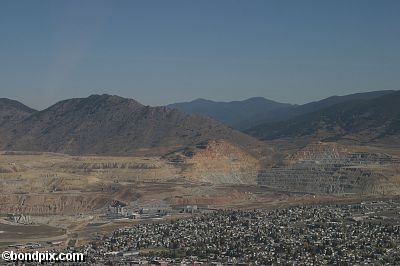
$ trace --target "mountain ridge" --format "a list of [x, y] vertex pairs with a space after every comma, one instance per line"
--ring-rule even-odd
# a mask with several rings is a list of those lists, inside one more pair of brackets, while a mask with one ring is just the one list
[[253, 97], [244, 100], [232, 101], [215, 101], [199, 98], [189, 102], [183, 102], [166, 105], [170, 108], [174, 108], [189, 113], [197, 113], [209, 116], [210, 117], [237, 129], [236, 125], [246, 120], [250, 117], [279, 109], [291, 107], [295, 105], [285, 103], [281, 103], [261, 97]]
[[92, 95], [86, 98], [75, 98], [61, 101], [41, 111], [34, 112], [22, 121], [2, 129], [1, 134], [0, 147], [5, 150], [43, 151], [58, 152], [73, 154], [131, 154], [139, 150], [157, 150], [161, 153], [194, 145], [205, 141], [222, 139], [246, 149], [266, 145], [257, 140], [240, 132], [233, 130], [214, 120], [199, 115], [183, 113], [177, 110], [164, 107], [155, 107], [145, 106], [132, 99], [104, 94], [102, 95]]

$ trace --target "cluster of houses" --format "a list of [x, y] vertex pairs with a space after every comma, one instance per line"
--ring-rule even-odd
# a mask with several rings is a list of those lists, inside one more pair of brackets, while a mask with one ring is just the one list
[[344, 205], [302, 206], [282, 209], [242, 211], [236, 210], [219, 210], [212, 213], [195, 215], [188, 218], [168, 222], [141, 224], [115, 231], [112, 235], [80, 248], [80, 251], [86, 252], [91, 264], [105, 264], [111, 262], [115, 265], [138, 264], [189, 264], [224, 265], [229, 264], [242, 265], [269, 265], [273, 264], [292, 265], [357, 265], [362, 264], [400, 265], [400, 202], [391, 200], [387, 201]]

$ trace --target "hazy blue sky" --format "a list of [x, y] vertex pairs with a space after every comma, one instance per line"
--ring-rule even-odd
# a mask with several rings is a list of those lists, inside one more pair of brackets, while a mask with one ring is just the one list
[[36, 108], [43, 108], [61, 99], [86, 96], [95, 93], [109, 93], [137, 99], [144, 104], [159, 105], [201, 97], [217, 100], [230, 100], [261, 96], [283, 102], [302, 103], [336, 94], [341, 95], [355, 92], [388, 89], [400, 89], [400, 1], [378, 0], [283, 1], [254, 0], [230, 1], [215, 0], [147, 1], [21, 1], [5, 0], [0, 2], [0, 96], [16, 99]]

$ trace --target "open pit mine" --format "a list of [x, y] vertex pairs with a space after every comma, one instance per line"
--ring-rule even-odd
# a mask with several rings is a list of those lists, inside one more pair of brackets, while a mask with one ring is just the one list
[[222, 209], [244, 210], [265, 209], [275, 209], [333, 203], [345, 204], [362, 200], [378, 200], [397, 197], [400, 191], [400, 159], [398, 149], [387, 146], [356, 144], [347, 145], [332, 141], [317, 141], [291, 146], [264, 142], [225, 126], [214, 120], [162, 107], [155, 108], [141, 105], [135, 101], [107, 95], [95, 95], [88, 98], [63, 101], [43, 111], [27, 109], [14, 102], [9, 106], [21, 111], [14, 117], [7, 112], [1, 121], [0, 162], [0, 249], [56, 249], [60, 250], [78, 248], [94, 241], [101, 241], [121, 228], [143, 224], [162, 224], [199, 215], [217, 213]]
[[386, 153], [379, 148], [352, 146], [319, 142], [305, 146], [273, 163], [270, 156], [266, 162], [225, 141], [210, 141], [190, 148], [168, 153], [162, 156], [74, 156], [57, 153], [27, 152], [1, 152], [0, 157], [0, 247], [6, 248], [10, 245], [23, 245], [34, 242], [43, 247], [57, 246], [64, 247], [77, 246], [130, 224], [164, 221], [198, 213], [206, 213], [223, 208], [243, 209], [272, 208], [332, 202], [350, 202], [368, 198], [383, 198], [397, 195], [400, 187], [400, 169], [398, 155]]

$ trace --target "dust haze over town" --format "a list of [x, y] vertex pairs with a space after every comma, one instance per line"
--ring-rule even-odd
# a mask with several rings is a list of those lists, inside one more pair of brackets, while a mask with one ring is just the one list
[[[83, 253], [87, 265], [400, 265], [400, 98], [399, 5], [396, 1], [352, 1], [328, 2], [308, 1], [117, 1], [78, 1], [4, 2], [0, 4], [0, 166], [0, 252], [30, 252]], [[15, 265], [2, 257], [0, 264]]]

